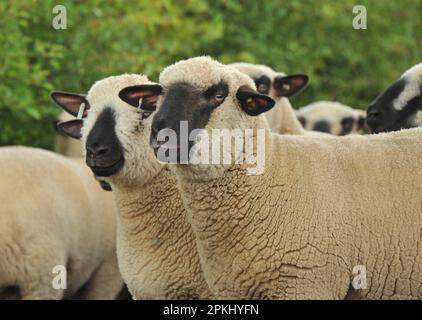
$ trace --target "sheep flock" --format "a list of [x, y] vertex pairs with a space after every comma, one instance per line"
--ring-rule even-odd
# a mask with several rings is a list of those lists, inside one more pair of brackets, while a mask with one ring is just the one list
[[288, 98], [302, 93], [313, 81], [302, 71], [291, 73], [276, 71], [266, 65], [241, 62], [223, 64], [206, 55], [179, 61], [164, 68], [155, 82], [142, 73], [114, 75], [98, 80], [82, 93], [66, 92], [67, 88], [57, 88], [50, 96], [62, 113], [54, 124], [57, 132], [55, 152], [21, 146], [0, 147], [0, 167], [2, 175], [0, 186], [0, 299], [49, 300], [74, 299], [234, 299], [422, 299], [422, 104], [422, 64], [410, 66], [363, 110], [337, 101], [316, 101], [306, 106], [293, 106]]

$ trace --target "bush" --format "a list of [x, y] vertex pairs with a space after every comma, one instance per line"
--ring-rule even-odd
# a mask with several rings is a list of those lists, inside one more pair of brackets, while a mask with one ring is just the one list
[[143, 72], [156, 80], [161, 69], [176, 60], [202, 54], [209, 54], [225, 62], [244, 61], [264, 63], [286, 73], [305, 72], [311, 76], [311, 86], [292, 102], [297, 106], [321, 99], [337, 100], [355, 107], [365, 108], [374, 97], [406, 69], [421, 60], [420, 31], [422, 27], [422, 3], [410, 0], [394, 1], [359, 1], [368, 9], [368, 30], [352, 30], [354, 1], [312, 0], [282, 2], [278, 0], [257, 1], [251, 0], [236, 1], [232, 0], [122, 1], [60, 1], [67, 8], [68, 30], [56, 30], [51, 27], [52, 9], [56, 1], [18, 1], [9, 0], [0, 2], [0, 40], [4, 49], [0, 51], [0, 144], [22, 144], [51, 148], [54, 138], [52, 123], [60, 111], [49, 99], [51, 89], [85, 92], [94, 81], [106, 76], [121, 73]]

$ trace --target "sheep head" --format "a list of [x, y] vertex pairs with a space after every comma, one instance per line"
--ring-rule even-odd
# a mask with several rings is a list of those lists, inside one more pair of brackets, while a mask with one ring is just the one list
[[287, 75], [282, 72], [277, 72], [267, 66], [263, 65], [240, 62], [229, 65], [246, 74], [254, 80], [258, 92], [269, 95], [271, 97], [276, 101], [282, 98], [287, 98], [296, 94], [306, 87], [309, 81], [309, 77], [305, 74], [295, 74]]
[[[145, 76], [133, 74], [124, 74], [103, 79], [94, 83], [86, 96], [79, 95], [89, 108], [83, 113], [82, 118], [58, 124], [57, 127], [66, 134], [75, 137], [81, 137], [87, 164], [96, 176], [106, 177], [112, 184], [122, 182], [126, 185], [133, 183], [140, 184], [147, 183], [161, 168], [149, 146], [149, 139], [151, 120], [150, 114], [155, 110], [155, 100], [150, 96], [155, 96], [156, 84], [150, 82]], [[54, 100], [70, 113], [75, 115], [78, 104], [77, 95], [68, 94], [65, 96], [61, 93], [53, 93]], [[120, 93], [125, 87], [143, 86], [143, 94], [136, 95]], [[149, 109], [146, 113], [144, 109]]]
[[[188, 159], [183, 157], [183, 150], [190, 152], [194, 145], [199, 145], [198, 140], [205, 135], [210, 138], [216, 130], [228, 130], [232, 132], [235, 130], [258, 129], [268, 130], [268, 124], [261, 114], [271, 109], [274, 105], [274, 100], [270, 97], [257, 91], [253, 80], [233, 67], [226, 66], [208, 57], [197, 57], [175, 63], [175, 64], [166, 68], [160, 75], [160, 83], [164, 91], [157, 103], [157, 111], [153, 118], [150, 142], [159, 160], [163, 159], [158, 155], [165, 143], [167, 149], [175, 150], [177, 161], [170, 161], [182, 164], [192, 164], [190, 154]], [[165, 141], [159, 137], [160, 133], [168, 129], [176, 134], [176, 139]], [[209, 165], [199, 166], [205, 170], [212, 170]], [[229, 166], [233, 163], [224, 163]]]
[[414, 66], [403, 74], [400, 79], [396, 81], [392, 84], [375, 99], [370, 105], [367, 110], [367, 123], [370, 129], [374, 133], [396, 131], [401, 129], [415, 127], [419, 125], [416, 120], [417, 113], [422, 110], [422, 63]]

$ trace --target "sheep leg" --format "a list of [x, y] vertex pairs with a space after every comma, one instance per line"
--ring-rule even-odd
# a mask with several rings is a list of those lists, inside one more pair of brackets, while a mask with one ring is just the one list
[[117, 262], [117, 258], [114, 254], [113, 256], [106, 260], [93, 274], [78, 298], [86, 300], [111, 300], [116, 299], [117, 295], [119, 294], [123, 287], [123, 283], [118, 267]]

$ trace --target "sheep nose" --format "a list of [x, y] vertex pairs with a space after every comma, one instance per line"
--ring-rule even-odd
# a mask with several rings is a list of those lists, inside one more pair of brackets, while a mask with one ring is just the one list
[[96, 146], [91, 145], [87, 145], [87, 147], [86, 148], [88, 157], [98, 159], [102, 158], [108, 155], [109, 154], [111, 149], [107, 146], [101, 145], [94, 145]]

